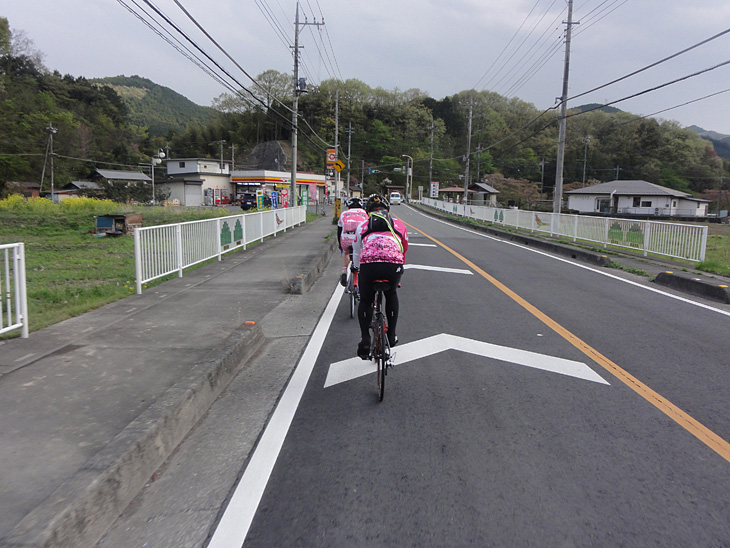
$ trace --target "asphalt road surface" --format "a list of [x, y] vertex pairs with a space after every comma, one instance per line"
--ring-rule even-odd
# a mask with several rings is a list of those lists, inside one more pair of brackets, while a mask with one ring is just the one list
[[369, 364], [353, 357], [359, 335], [356, 320], [350, 319], [347, 301], [332, 275], [331, 299], [304, 354], [239, 481], [212, 527], [211, 548], [294, 546], [474, 546], [605, 547], [683, 546], [730, 547], [730, 313], [727, 307], [708, 305], [628, 281], [604, 269], [591, 268], [449, 225], [400, 205], [392, 212], [409, 224], [410, 244], [400, 295], [399, 345], [394, 349], [396, 366], [387, 377], [384, 402], [378, 402], [375, 377]]

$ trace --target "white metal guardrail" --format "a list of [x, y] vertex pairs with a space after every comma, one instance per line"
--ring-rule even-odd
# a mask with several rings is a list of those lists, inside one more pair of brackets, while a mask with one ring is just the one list
[[306, 205], [297, 207], [243, 214], [175, 224], [138, 228], [134, 230], [136, 282], [137, 293], [141, 294], [143, 284], [161, 277], [177, 272], [179, 277], [183, 277], [183, 270], [196, 264], [217, 257], [220, 261], [223, 254], [238, 248], [244, 248], [256, 241], [262, 241], [265, 237], [277, 234], [306, 221]]
[[580, 240], [598, 243], [606, 247], [610, 245], [643, 252], [644, 257], [650, 253], [699, 262], [705, 260], [708, 226], [653, 221], [561, 214], [451, 203], [424, 197], [422, 201], [426, 205], [456, 215], [531, 231], [571, 238], [573, 241]]
[[27, 309], [26, 277], [24, 243], [14, 243], [0, 245], [0, 259], [2, 266], [0, 273], [0, 286], [3, 292], [0, 304], [0, 335], [21, 328], [21, 338], [27, 338], [29, 334], [28, 314]]

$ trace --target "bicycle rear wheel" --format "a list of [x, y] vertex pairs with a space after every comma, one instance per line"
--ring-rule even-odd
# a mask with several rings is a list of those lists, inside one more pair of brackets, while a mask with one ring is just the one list
[[357, 289], [353, 282], [353, 276], [351, 273], [350, 280], [348, 286], [349, 297], [350, 315], [351, 319], [355, 317], [355, 313], [357, 306]]
[[387, 348], [387, 342], [383, 314], [378, 314], [376, 325], [374, 356], [377, 368], [377, 384], [379, 401], [382, 401], [384, 397], [386, 369], [388, 357]]

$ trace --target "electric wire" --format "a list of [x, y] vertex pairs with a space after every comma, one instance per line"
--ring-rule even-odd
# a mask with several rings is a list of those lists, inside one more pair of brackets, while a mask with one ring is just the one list
[[[511, 59], [515, 56], [535, 30], [540, 23], [541, 23], [557, 0], [554, 0], [543, 14], [535, 23], [527, 34], [523, 39], [509, 58], [505, 61], [505, 65], [511, 61]], [[511, 69], [506, 72], [493, 86], [495, 90], [499, 84], [513, 72], [518, 69], [524, 59], [540, 41], [548, 29], [546, 29], [538, 40], [536, 40], [532, 47], [527, 50]], [[550, 26], [555, 22], [553, 21]]]
[[[243, 85], [218, 63], [213, 59], [197, 44], [194, 41], [148, 0], [144, 0], [154, 11], [204, 55], [217, 67], [237, 84], [243, 90], [250, 94], [254, 101], [259, 103], [277, 116], [283, 119], [286, 124], [291, 125], [292, 122], [275, 109], [268, 109], [267, 105], [259, 98]], [[180, 4], [177, 0], [175, 2], [214, 44], [226, 54], [230, 58], [226, 52], [210, 36], [187, 12]], [[245, 99], [248, 99], [232, 86], [225, 84], [220, 77], [216, 77], [217, 82], [224, 84], [236, 94]], [[281, 102], [278, 98], [272, 96], [270, 97], [290, 112], [293, 112], [291, 108]], [[306, 124], [321, 142], [326, 143], [326, 141], [319, 136], [308, 123]], [[307, 135], [303, 134], [304, 137], [312, 142], [312, 144], [323, 151], [325, 151]], [[234, 61], [234, 64], [250, 78], [250, 75]], [[141, 19], [141, 18], [136, 12], [132, 11], [132, 13]], [[252, 81], [261, 87], [252, 77]], [[124, 0], [118, 0], [122, 4]], [[136, 3], [135, 0], [131, 0]], [[269, 94], [264, 90], [265, 93]]]
[[730, 33], [730, 29], [727, 29], [719, 33], [718, 33], [713, 36], [680, 51], [644, 67], [633, 72], [602, 85], [581, 93], [568, 98], [566, 101], [573, 100], [604, 88], [624, 80], [677, 57], [724, 35]]
[[[536, 8], [540, 1], [538, 0], [523, 21], [517, 30], [510, 39], [507, 44], [498, 55], [489, 67], [482, 76], [472, 88], [477, 89], [482, 81], [484, 79], [504, 53], [509, 47], [512, 42], [519, 33], [522, 28]], [[485, 89], [488, 84], [488, 81], [481, 89]]]
[[621, 102], [643, 95], [686, 80], [709, 72], [730, 64], [730, 60], [728, 60], [723, 62], [682, 77], [670, 81], [619, 99], [599, 105], [578, 113], [567, 115], [564, 117], [570, 118], [583, 113], [595, 110]]

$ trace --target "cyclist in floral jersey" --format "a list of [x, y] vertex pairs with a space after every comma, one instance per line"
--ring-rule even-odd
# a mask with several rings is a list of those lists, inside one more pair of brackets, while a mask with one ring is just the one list
[[358, 316], [362, 339], [358, 345], [357, 354], [363, 359], [368, 359], [370, 348], [369, 328], [372, 316], [372, 306], [375, 295], [372, 283], [377, 280], [389, 280], [390, 289], [385, 293], [386, 303], [386, 315], [388, 323], [388, 338], [391, 348], [399, 342], [396, 335], [399, 307], [397, 289], [403, 272], [408, 243], [407, 229], [402, 221], [390, 218], [388, 202], [379, 195], [375, 194], [369, 197], [365, 208], [370, 218], [358, 227], [353, 248], [353, 268], [359, 270], [360, 301], [358, 311]]
[[340, 278], [340, 282], [342, 286], [346, 286], [347, 276], [347, 268], [350, 262], [350, 255], [355, 239], [355, 232], [358, 226], [369, 217], [366, 212], [362, 207], [361, 199], [355, 197], [347, 200], [346, 204], [348, 209], [342, 212], [338, 220], [338, 241], [341, 252], [342, 260], [342, 270]]

